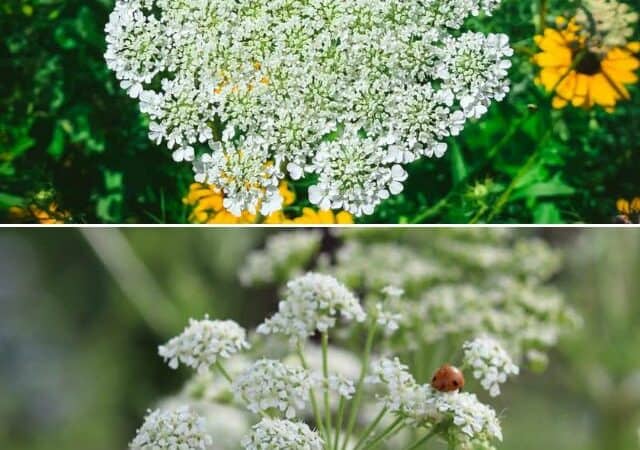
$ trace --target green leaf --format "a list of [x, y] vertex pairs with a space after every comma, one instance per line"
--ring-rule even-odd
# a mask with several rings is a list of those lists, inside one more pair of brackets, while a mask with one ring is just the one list
[[544, 202], [539, 204], [535, 209], [533, 213], [534, 222], [538, 224], [556, 224], [563, 223], [560, 212], [556, 206], [552, 203], [548, 202]]
[[10, 194], [0, 192], [0, 208], [7, 208], [13, 206], [20, 206], [24, 205], [24, 198], [20, 197]]
[[35, 144], [35, 140], [29, 136], [24, 134], [17, 138], [16, 142], [10, 147], [9, 151], [13, 159], [14, 159], [20, 156], [28, 150]]
[[55, 127], [53, 132], [51, 141], [47, 149], [48, 154], [52, 156], [55, 160], [59, 159], [64, 151], [65, 141], [65, 131], [60, 121], [58, 121]]
[[461, 151], [457, 143], [452, 143], [449, 151], [451, 156], [451, 163], [452, 177], [455, 184], [467, 177], [468, 171]]
[[520, 188], [515, 190], [511, 196], [511, 200], [516, 200], [524, 198], [531, 198], [548, 197], [573, 195], [575, 193], [575, 189], [563, 182], [560, 178], [560, 174], [556, 174], [553, 178], [548, 181], [540, 182], [535, 182], [525, 185]]

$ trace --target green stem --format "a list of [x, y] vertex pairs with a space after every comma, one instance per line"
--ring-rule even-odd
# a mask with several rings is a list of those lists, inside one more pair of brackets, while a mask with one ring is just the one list
[[[329, 397], [329, 381], [328, 358], [328, 346], [329, 340], [327, 332], [323, 332], [321, 336], [322, 354], [322, 361], [324, 384], [324, 400], [325, 418], [326, 422], [325, 424], [327, 437], [331, 438], [331, 432], [332, 428], [331, 423], [331, 413]], [[330, 438], [326, 445], [331, 449], [331, 442]]]
[[487, 159], [483, 162], [473, 169], [451, 189], [448, 194], [434, 205], [413, 217], [410, 222], [414, 224], [421, 223], [438, 214], [444, 209], [452, 198], [468, 185], [471, 180], [494, 159], [495, 156], [508, 144], [511, 139], [522, 127], [527, 122], [533, 117], [532, 113], [529, 109], [526, 114], [522, 116], [519, 120], [513, 121], [507, 133], [494, 145], [487, 151]]
[[396, 433], [406, 425], [402, 423], [405, 418], [399, 417], [382, 432], [369, 441], [364, 443], [362, 448], [366, 448], [366, 450], [372, 450], [382, 443], [386, 438], [390, 437]]
[[333, 449], [338, 449], [340, 432], [344, 415], [344, 411], [346, 402], [345, 401], [345, 397], [340, 396], [340, 400], [338, 410], [337, 422], [336, 423], [334, 440], [333, 445]]
[[214, 363], [215, 366], [223, 376], [230, 384], [233, 382], [231, 377], [224, 367], [223, 366], [219, 359]]
[[[322, 418], [320, 414], [317, 402], [314, 389], [310, 387], [309, 391], [309, 395], [315, 420], [319, 431], [322, 436], [327, 444], [329, 441], [328, 437], [326, 434], [323, 423]], [[308, 371], [309, 367], [303, 353], [302, 345], [299, 341], [297, 344], [297, 353], [301, 364], [304, 369]]]
[[540, 0], [539, 13], [538, 32], [542, 32], [542, 30], [544, 30], [546, 23], [547, 1], [548, 0]]
[[488, 207], [487, 205], [482, 205], [478, 210], [474, 216], [469, 223], [470, 224], [475, 224], [479, 221], [483, 214], [487, 211]]
[[494, 204], [487, 218], [487, 222], [490, 223], [502, 210], [507, 203], [513, 191], [516, 187], [518, 183], [529, 171], [537, 161], [537, 159], [542, 148], [542, 145], [550, 134], [548, 130], [543, 139], [541, 139], [535, 149], [526, 162], [524, 166], [522, 166], [515, 177], [511, 181], [505, 190]]
[[431, 438], [439, 431], [438, 427], [434, 427], [428, 434], [419, 439], [409, 446], [404, 449], [405, 450], [414, 450], [418, 448], [425, 443]]
[[[511, 126], [501, 140], [488, 150], [486, 159], [474, 169], [470, 170], [466, 177], [456, 183], [446, 196], [440, 200], [434, 205], [414, 216], [409, 222], [415, 224], [422, 223], [441, 212], [447, 205], [452, 198], [468, 185], [473, 178], [492, 161], [495, 156], [508, 144], [511, 139], [528, 121], [534, 117], [533, 113], [537, 110], [529, 109], [518, 121], [513, 121]], [[555, 92], [557, 88], [566, 77], [574, 70], [584, 57], [586, 53], [584, 51], [577, 54], [571, 65], [563, 76], [559, 78], [550, 91], [546, 99], [547, 102], [551, 101], [556, 94]]]
[[388, 409], [385, 405], [381, 410], [371, 424], [366, 428], [354, 447], [354, 450], [359, 449], [365, 443], [369, 436], [375, 429], [385, 415]]
[[367, 335], [361, 370], [359, 378], [356, 386], [356, 390], [354, 398], [350, 408], [349, 418], [345, 437], [342, 446], [342, 450], [346, 450], [348, 440], [352, 433], [356, 421], [363, 392], [363, 386], [365, 377], [368, 369], [369, 361], [375, 335], [376, 327], [376, 323], [374, 319], [370, 324]]

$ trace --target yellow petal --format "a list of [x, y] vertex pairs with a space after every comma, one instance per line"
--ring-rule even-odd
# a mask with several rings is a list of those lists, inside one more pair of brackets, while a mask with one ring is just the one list
[[564, 67], [568, 69], [571, 64], [572, 60], [572, 53], [568, 48], [564, 47], [560, 47], [551, 51], [545, 51], [534, 55], [534, 60], [538, 66], [543, 68], [548, 67], [552, 67], [556, 68], [560, 67]]
[[561, 109], [565, 107], [568, 103], [568, 101], [557, 96], [555, 96], [552, 101], [552, 107], [556, 109]]
[[331, 224], [335, 223], [334, 220], [334, 215], [333, 211], [329, 210], [320, 210], [317, 215], [318, 223], [323, 224]]
[[630, 207], [629, 203], [626, 199], [622, 199], [622, 198], [617, 200], [616, 205], [618, 212], [625, 215], [628, 215], [630, 211]]
[[339, 224], [353, 224], [354, 222], [352, 214], [348, 212], [344, 211], [341, 211], [336, 214], [336, 223]]
[[587, 76], [583, 74], [577, 74], [576, 79], [575, 89], [571, 102], [573, 106], [578, 107], [586, 106], [585, 103], [587, 103], [589, 85]]
[[288, 183], [284, 181], [280, 183], [279, 187], [279, 191], [283, 199], [283, 204], [284, 206], [288, 206], [294, 203], [296, 197], [295, 196], [295, 192], [289, 188], [289, 187]]

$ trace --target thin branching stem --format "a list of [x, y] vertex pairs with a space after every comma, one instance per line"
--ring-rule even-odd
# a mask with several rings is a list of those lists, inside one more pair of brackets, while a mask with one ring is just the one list
[[366, 441], [369, 437], [371, 433], [375, 431], [375, 429], [386, 414], [388, 409], [385, 405], [381, 410], [373, 421], [363, 432], [360, 438], [356, 444], [353, 450], [358, 450]]
[[331, 432], [332, 428], [331, 419], [331, 412], [329, 396], [329, 380], [328, 357], [328, 347], [329, 341], [328, 332], [323, 332], [321, 336], [322, 356], [322, 363], [324, 383], [324, 390], [323, 394], [324, 398], [325, 420], [326, 420], [325, 426], [328, 439], [327, 444], [329, 450], [331, 450]]
[[407, 425], [404, 422], [405, 419], [403, 417], [399, 417], [380, 433], [370, 440], [364, 443], [362, 448], [368, 450], [373, 450], [387, 439], [394, 435]]
[[364, 380], [368, 369], [370, 356], [375, 336], [377, 322], [371, 321], [368, 328], [367, 336], [360, 375], [356, 386], [356, 390], [353, 401], [350, 408], [349, 418], [344, 441], [342, 446], [342, 450], [346, 450], [349, 438], [352, 434], [358, 414], [361, 400], [362, 400]]
[[335, 434], [333, 444], [333, 448], [334, 450], [338, 449], [339, 443], [340, 431], [342, 427], [342, 422], [343, 422], [345, 406], [346, 404], [345, 397], [341, 396], [339, 402], [337, 419], [335, 429]]
[[[311, 402], [313, 414], [320, 433], [324, 437], [325, 442], [329, 442], [329, 436], [327, 436], [319, 410], [314, 389], [310, 387], [309, 394]], [[297, 353], [301, 364], [304, 369], [307, 370], [309, 369], [303, 350], [301, 342], [297, 342]]]
[[233, 383], [232, 378], [222, 364], [218, 358], [215, 363], [214, 365], [227, 381], [231, 384]]

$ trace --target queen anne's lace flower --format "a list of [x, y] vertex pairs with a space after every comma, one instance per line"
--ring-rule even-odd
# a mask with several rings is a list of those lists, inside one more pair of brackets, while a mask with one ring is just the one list
[[118, 0], [106, 28], [107, 46], [105, 58], [131, 96], [140, 98], [142, 110], [150, 116], [150, 138], [157, 143], [166, 142], [176, 161], [194, 161], [197, 179], [217, 185], [223, 192], [229, 210], [238, 216], [241, 210], [272, 210], [281, 208], [276, 179], [310, 177], [309, 200], [323, 208], [343, 208], [355, 214], [369, 214], [383, 200], [402, 191], [407, 174], [401, 166], [420, 157], [443, 156], [446, 138], [459, 133], [468, 118], [482, 116], [492, 101], [502, 99], [508, 89], [506, 74], [511, 54], [505, 35], [460, 32], [466, 17], [492, 13], [500, 0], [356, 0], [345, 3], [337, 0], [307, 0], [264, 2], [225, 0]]
[[187, 407], [181, 407], [172, 411], [166, 411], [156, 410], [148, 414], [141, 428], [137, 430], [137, 434], [130, 444], [130, 450], [206, 450], [212, 443], [212, 439], [205, 431], [204, 421]]
[[269, 158], [268, 152], [261, 138], [249, 137], [240, 144], [237, 148], [225, 149], [217, 142], [212, 144], [213, 152], [203, 154], [194, 164], [195, 178], [197, 182], [204, 182], [217, 186], [224, 186], [225, 195], [223, 205], [228, 210], [236, 216], [240, 216], [243, 210], [255, 215], [258, 206], [262, 215], [268, 215], [272, 212], [281, 209], [283, 199], [278, 188], [280, 175], [277, 168]]
[[627, 3], [619, 2], [615, 0], [583, 0], [582, 4], [582, 8], [578, 8], [576, 18], [577, 23], [585, 30], [592, 30], [596, 35], [598, 40], [597, 44], [606, 50], [616, 47], [621, 47], [625, 46], [633, 35], [639, 16]]
[[189, 324], [181, 334], [173, 338], [164, 345], [159, 346], [159, 353], [172, 369], [176, 369], [180, 363], [193, 368], [201, 372], [208, 370], [220, 358], [226, 358], [242, 350], [249, 348], [249, 344], [246, 340], [246, 331], [235, 322], [231, 321], [209, 320], [206, 315], [204, 320], [196, 320], [190, 319]]
[[313, 273], [308, 273], [289, 282], [283, 299], [279, 304], [278, 312], [258, 327], [257, 331], [264, 334], [275, 333], [280, 333], [290, 336], [295, 342], [313, 335], [317, 331], [324, 332], [335, 326], [337, 319], [339, 315], [348, 320], [364, 321], [366, 316], [356, 297], [348, 288], [331, 276]]
[[164, 68], [168, 41], [162, 30], [162, 24], [152, 15], [145, 15], [141, 8], [141, 4], [135, 1], [117, 2], [105, 28], [107, 47], [105, 57], [108, 67], [115, 72], [117, 77], [121, 82], [121, 86], [131, 97], [136, 98], [143, 92], [143, 83], [148, 84]]
[[293, 418], [299, 410], [304, 408], [309, 396], [309, 391], [316, 383], [316, 379], [304, 369], [300, 368], [289, 367], [277, 360], [261, 359], [252, 365], [233, 382], [233, 391], [247, 402], [248, 409], [255, 413], [276, 409], [283, 413], [289, 419]]
[[318, 434], [310, 429], [305, 423], [274, 419], [265, 418], [252, 428], [251, 433], [243, 439], [242, 446], [247, 450], [323, 450], [323, 441]]
[[514, 364], [510, 356], [503, 348], [498, 341], [490, 337], [480, 337], [464, 343], [463, 347], [465, 364], [472, 368], [474, 378], [480, 380], [482, 386], [494, 397], [500, 395], [500, 384], [505, 382], [509, 376], [518, 374], [519, 370], [518, 366]]

